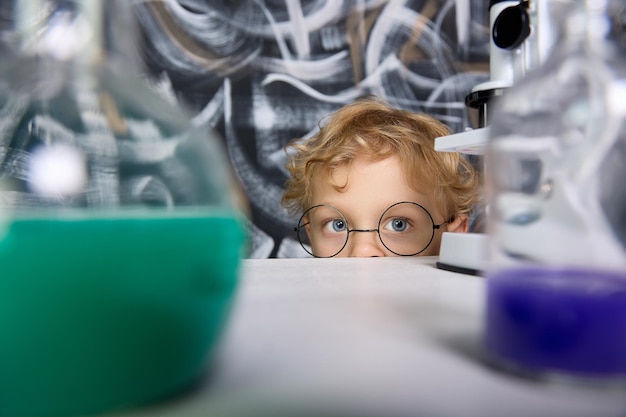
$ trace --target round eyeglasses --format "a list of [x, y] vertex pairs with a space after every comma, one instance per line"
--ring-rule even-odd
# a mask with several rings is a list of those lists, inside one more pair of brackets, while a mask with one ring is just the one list
[[[431, 215], [424, 207], [417, 203], [411, 202], [400, 202], [392, 205], [384, 211], [380, 218], [376, 229], [351, 229], [346, 218], [337, 208], [325, 204], [313, 206], [305, 211], [294, 229], [303, 248], [314, 257], [333, 257], [339, 254], [347, 244], [350, 234], [356, 232], [376, 232], [383, 246], [395, 255], [402, 256], [414, 256], [426, 250], [433, 240], [435, 231], [448, 222], [436, 224]], [[311, 242], [316, 242], [312, 246]]]

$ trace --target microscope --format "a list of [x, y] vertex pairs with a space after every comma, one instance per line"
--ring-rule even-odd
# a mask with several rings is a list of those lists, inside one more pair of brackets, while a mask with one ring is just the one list
[[[475, 86], [465, 98], [465, 106], [478, 112], [477, 128], [435, 139], [435, 149], [440, 152], [458, 152], [469, 155], [483, 155], [489, 136], [489, 126], [493, 110], [499, 96], [525, 76], [527, 72], [539, 66], [546, 58], [554, 41], [555, 35], [548, 5], [549, 0], [491, 0], [489, 5], [490, 39], [489, 80]], [[469, 233], [443, 233], [437, 268], [476, 275], [483, 271], [487, 248], [486, 236], [484, 232], [470, 229]]]

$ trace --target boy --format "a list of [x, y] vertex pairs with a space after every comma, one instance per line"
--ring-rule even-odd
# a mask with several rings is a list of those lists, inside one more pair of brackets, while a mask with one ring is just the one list
[[467, 232], [468, 217], [476, 201], [478, 192], [478, 177], [471, 164], [457, 153], [439, 153], [434, 150], [434, 138], [451, 134], [445, 125], [428, 116], [393, 108], [381, 100], [370, 98], [347, 105], [333, 114], [314, 137], [303, 141], [292, 141], [286, 148], [291, 152], [287, 167], [292, 177], [287, 181], [282, 202], [292, 215], [302, 214], [296, 229], [299, 240], [307, 252], [316, 257], [360, 257], [438, 255], [442, 232]]

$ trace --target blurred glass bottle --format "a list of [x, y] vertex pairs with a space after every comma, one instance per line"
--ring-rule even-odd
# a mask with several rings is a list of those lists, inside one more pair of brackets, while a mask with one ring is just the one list
[[131, 3], [125, 0], [1, 0], [0, 5], [0, 203], [0, 370], [0, 415], [88, 415], [155, 400], [183, 388], [202, 373], [204, 361], [210, 358], [226, 321], [237, 284], [239, 259], [243, 254], [244, 237], [241, 211], [244, 207], [219, 138], [207, 128], [194, 125], [183, 107], [157, 92], [138, 76], [140, 59]]
[[137, 24], [129, 24], [133, 15], [130, 6], [119, 1], [30, 0], [5, 2], [4, 12], [12, 12], [16, 26], [14, 33], [5, 30], [0, 78], [0, 145], [4, 151], [0, 156], [0, 171], [3, 180], [2, 205], [19, 207], [134, 208], [140, 207], [183, 208], [209, 206], [227, 208], [234, 206], [235, 188], [219, 138], [208, 129], [194, 127], [184, 109], [148, 88], [138, 77], [140, 70]]
[[490, 239], [486, 325], [486, 347], [498, 358], [506, 362], [541, 371], [563, 371], [583, 376], [626, 375], [626, 188], [623, 183], [626, 173], [626, 39], [624, 33], [625, 5], [622, 0], [555, 0], [550, 3], [551, 20], [559, 23], [556, 42], [545, 62], [510, 88], [494, 106], [492, 128], [486, 158], [486, 181], [489, 200], [488, 230]]

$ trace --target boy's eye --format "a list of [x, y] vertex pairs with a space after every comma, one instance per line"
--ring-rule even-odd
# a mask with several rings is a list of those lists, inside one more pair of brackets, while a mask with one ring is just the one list
[[407, 219], [403, 218], [394, 218], [390, 220], [384, 225], [384, 229], [389, 230], [396, 232], [402, 232], [408, 229], [409, 225], [409, 223]]
[[331, 231], [336, 232], [341, 232], [346, 231], [347, 227], [346, 222], [342, 219], [334, 219], [328, 222], [327, 221], [326, 227], [329, 227]]

